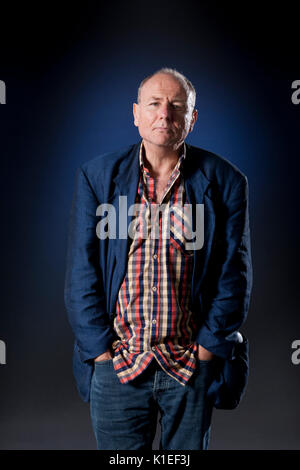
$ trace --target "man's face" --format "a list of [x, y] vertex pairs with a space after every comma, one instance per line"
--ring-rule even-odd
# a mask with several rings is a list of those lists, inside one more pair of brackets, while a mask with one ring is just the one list
[[197, 112], [193, 108], [191, 100], [191, 92], [188, 96], [182, 85], [172, 75], [164, 74], [157, 74], [146, 82], [141, 90], [139, 103], [133, 105], [134, 123], [138, 128], [140, 134], [144, 141], [159, 147], [166, 147], [175, 150], [182, 144], [189, 132], [191, 132], [197, 117]]

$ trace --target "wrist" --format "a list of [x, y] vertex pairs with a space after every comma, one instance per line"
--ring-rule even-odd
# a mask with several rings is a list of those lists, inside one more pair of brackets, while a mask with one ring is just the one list
[[198, 348], [197, 352], [198, 354], [198, 358], [199, 360], [203, 360], [208, 361], [206, 360], [211, 360], [214, 358], [214, 354], [200, 345], [201, 344], [198, 344]]
[[94, 362], [100, 361], [102, 360], [106, 360], [112, 358], [112, 355], [110, 350], [109, 349], [100, 355], [94, 358]]

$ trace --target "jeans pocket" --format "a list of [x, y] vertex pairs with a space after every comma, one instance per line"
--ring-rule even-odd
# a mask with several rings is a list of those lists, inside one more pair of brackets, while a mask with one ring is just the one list
[[197, 361], [197, 365], [196, 369], [198, 372], [199, 373], [209, 376], [211, 376], [214, 370], [214, 365], [215, 361], [213, 359], [211, 360], [202, 360], [198, 359]]
[[214, 361], [214, 359], [204, 360], [197, 358], [197, 365], [211, 365]]
[[198, 359], [199, 364], [206, 365], [208, 365], [212, 363], [213, 362], [212, 358], [211, 360], [202, 360]]
[[96, 366], [101, 365], [108, 363], [114, 359], [112, 358], [108, 358], [110, 359], [106, 359], [98, 361], [94, 361], [94, 365]]

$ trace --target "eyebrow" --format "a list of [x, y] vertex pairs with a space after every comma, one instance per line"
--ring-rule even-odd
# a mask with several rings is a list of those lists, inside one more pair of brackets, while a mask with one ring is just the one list
[[[161, 97], [151, 96], [148, 101], [154, 100], [158, 100], [159, 102], [162, 98]], [[184, 99], [176, 98], [175, 98], [171, 101], [176, 102], [180, 102], [184, 103], [185, 101]]]

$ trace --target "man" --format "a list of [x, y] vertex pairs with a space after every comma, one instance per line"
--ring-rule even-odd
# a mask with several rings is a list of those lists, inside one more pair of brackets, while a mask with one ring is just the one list
[[[232, 359], [239, 336], [237, 331], [245, 320], [249, 306], [252, 278], [249, 233], [247, 179], [238, 168], [219, 156], [185, 143], [186, 136], [193, 130], [197, 117], [195, 89], [189, 80], [175, 70], [164, 68], [146, 78], [139, 87], [137, 103], [133, 105], [134, 123], [138, 128], [141, 138], [140, 142], [125, 149], [98, 157], [82, 165], [78, 172], [72, 209], [65, 290], [65, 300], [69, 318], [75, 336], [74, 355], [74, 373], [82, 400], [90, 402], [91, 417], [98, 449], [151, 449], [159, 409], [161, 416], [161, 449], [208, 449], [213, 402], [209, 391], [215, 382], [218, 361]], [[201, 232], [205, 242], [189, 241]], [[100, 218], [112, 209], [110, 217]]]

